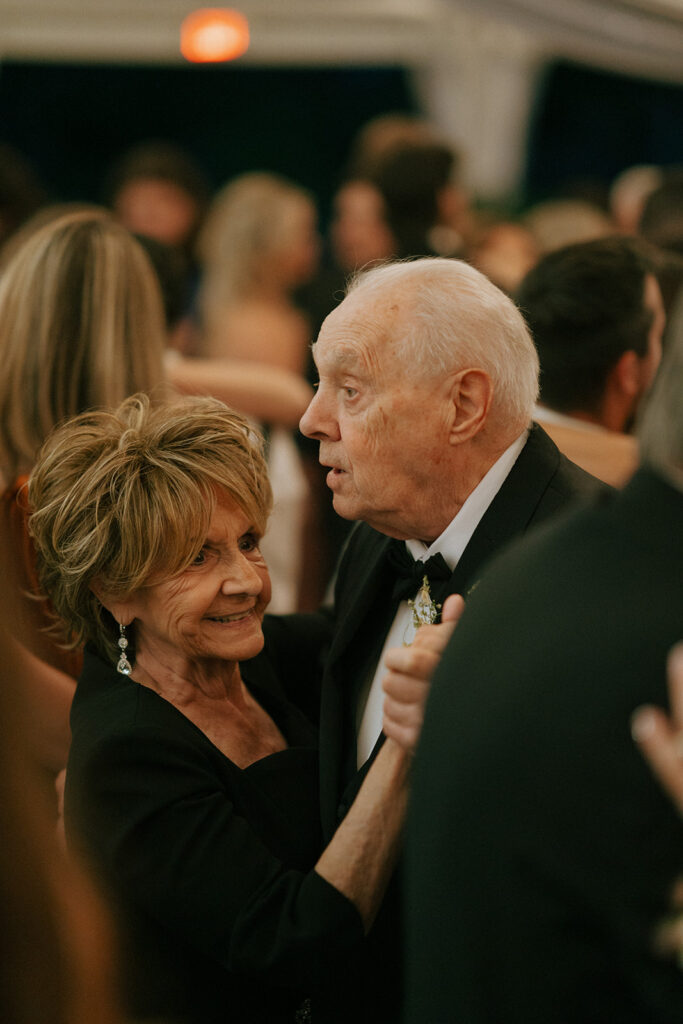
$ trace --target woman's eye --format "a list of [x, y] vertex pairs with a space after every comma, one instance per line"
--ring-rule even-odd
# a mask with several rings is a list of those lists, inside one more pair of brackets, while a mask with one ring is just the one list
[[358, 393], [356, 389], [352, 387], [348, 386], [343, 389], [345, 394], [347, 398], [354, 398]]
[[204, 564], [206, 560], [206, 553], [203, 548], [194, 558], [191, 564], [194, 566], [199, 566]]
[[255, 535], [250, 533], [243, 536], [240, 540], [240, 550], [246, 553], [257, 550], [259, 543], [259, 538]]

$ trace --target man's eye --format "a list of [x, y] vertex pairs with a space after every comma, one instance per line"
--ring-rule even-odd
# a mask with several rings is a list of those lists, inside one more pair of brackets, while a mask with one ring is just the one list
[[343, 389], [345, 394], [347, 398], [354, 398], [358, 393], [356, 389], [352, 387], [348, 386]]

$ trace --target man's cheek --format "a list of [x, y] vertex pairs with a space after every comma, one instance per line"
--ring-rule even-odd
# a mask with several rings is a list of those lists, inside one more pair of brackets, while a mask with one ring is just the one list
[[364, 448], [366, 454], [372, 458], [382, 449], [386, 448], [390, 426], [390, 419], [384, 406], [380, 404], [376, 406], [366, 415], [363, 432], [365, 441]]

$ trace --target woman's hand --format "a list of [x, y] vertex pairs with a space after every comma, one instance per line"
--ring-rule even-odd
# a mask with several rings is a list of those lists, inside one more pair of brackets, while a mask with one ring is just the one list
[[385, 694], [383, 731], [407, 752], [414, 753], [420, 734], [424, 715], [424, 709], [432, 677], [455, 627], [464, 609], [464, 599], [459, 595], [452, 595], [444, 602], [441, 624], [421, 626], [411, 646], [393, 648], [387, 652], [385, 663], [388, 670], [383, 682]]
[[671, 650], [668, 661], [669, 690], [671, 713], [670, 718], [660, 709], [653, 706], [644, 706], [636, 710], [632, 719], [632, 734], [655, 774], [681, 814], [683, 814], [683, 643], [679, 643]]

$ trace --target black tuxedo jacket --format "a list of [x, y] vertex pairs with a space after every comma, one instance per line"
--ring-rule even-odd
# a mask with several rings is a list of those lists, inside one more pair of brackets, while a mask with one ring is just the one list
[[622, 492], [542, 530], [504, 554], [489, 570], [465, 611], [435, 677], [415, 762], [405, 861], [408, 1021], [412, 1024], [605, 1024], [676, 1024], [683, 1019], [683, 976], [679, 965], [656, 954], [654, 932], [668, 910], [672, 882], [683, 867], [683, 824], [631, 739], [629, 721], [635, 708], [648, 702], [666, 707], [665, 659], [671, 646], [683, 638], [683, 495], [650, 471], [641, 469]]
[[[321, 666], [320, 735], [321, 809], [324, 836], [329, 840], [355, 796], [383, 737], [360, 772], [356, 770], [356, 708], [358, 692], [369, 673], [373, 673], [398, 605], [391, 597], [393, 578], [384, 560], [390, 539], [362, 523], [352, 533], [341, 560], [336, 581], [334, 609], [311, 616], [290, 616], [266, 622], [267, 647], [283, 658], [281, 672], [286, 678], [285, 665], [296, 662], [301, 688], [314, 692], [311, 666]], [[476, 586], [486, 561], [507, 543], [583, 498], [588, 499], [606, 487], [564, 457], [540, 426], [534, 425], [520, 456], [480, 522], [451, 577], [434, 596], [439, 601], [452, 592], [467, 595]], [[399, 916], [398, 880], [394, 879], [372, 932], [362, 961], [339, 966], [348, 973], [339, 983], [336, 1004], [319, 1010], [321, 1021], [397, 1024], [401, 1002], [401, 930]], [[301, 704], [300, 695], [290, 695]]]
[[[321, 768], [321, 805], [324, 834], [329, 838], [353, 799], [366, 771], [355, 772], [356, 697], [363, 682], [374, 670], [398, 604], [390, 598], [394, 580], [385, 558], [390, 539], [362, 523], [354, 532], [340, 564], [335, 591], [334, 630], [324, 669], [320, 724]], [[604, 490], [603, 485], [564, 457], [540, 426], [535, 425], [516, 463], [477, 527], [450, 579], [433, 593], [440, 603], [449, 594], [460, 593], [467, 597], [477, 585], [486, 562], [506, 544], [583, 497], [587, 499]]]

